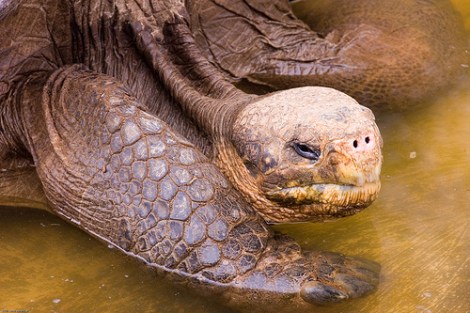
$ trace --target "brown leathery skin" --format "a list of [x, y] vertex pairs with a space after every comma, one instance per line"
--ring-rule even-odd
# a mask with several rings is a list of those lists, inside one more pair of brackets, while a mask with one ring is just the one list
[[352, 2], [347, 0], [332, 1], [320, 0], [297, 4], [299, 14], [311, 22], [309, 26], [297, 19], [286, 1], [282, 0], [199, 0], [189, 2], [192, 29], [199, 44], [205, 52], [207, 57], [233, 80], [246, 79], [255, 83], [267, 85], [275, 89], [283, 89], [301, 86], [314, 85], [328, 86], [343, 91], [368, 107], [402, 109], [421, 103], [442, 93], [459, 78], [467, 74], [468, 55], [466, 37], [461, 19], [452, 7], [450, 1], [427, 1], [405, 0], [383, 2], [379, 4], [374, 0], [361, 0]]
[[231, 298], [233, 289], [246, 295], [245, 302], [254, 301], [254, 295], [263, 297], [263, 301], [280, 301], [279, 294], [284, 295], [284, 302], [303, 307], [310, 303], [337, 302], [372, 291], [377, 282], [377, 265], [335, 253], [302, 252], [298, 244], [288, 237], [273, 234], [260, 216], [240, 197], [212, 163], [189, 143], [170, 130], [164, 122], [149, 114], [123, 86], [109, 77], [84, 71], [77, 65], [56, 71], [48, 79], [42, 91], [44, 78], [35, 77], [28, 82], [23, 94], [28, 100], [21, 109], [27, 146], [33, 157], [47, 197], [54, 212], [86, 231], [161, 270], [227, 291], [224, 296]]
[[[181, 1], [55, 1], [24, 0], [0, 21], [0, 131], [1, 170], [35, 166], [51, 211], [67, 219], [85, 231], [168, 273], [229, 291], [227, 295], [256, 293], [268, 302], [280, 301], [287, 294], [292, 305], [301, 306], [311, 302], [332, 302], [360, 296], [372, 291], [377, 282], [377, 266], [341, 255], [324, 253], [311, 254], [301, 252], [297, 245], [273, 235], [262, 219], [245, 201], [212, 163], [222, 154], [236, 152], [232, 140], [238, 128], [233, 126], [250, 108], [250, 104], [261, 98], [238, 91], [203, 57], [190, 32], [187, 12]], [[271, 262], [279, 265], [269, 278], [262, 273]], [[239, 173], [247, 173], [240, 155], [234, 154], [240, 162]], [[243, 134], [239, 134], [236, 145], [244, 145]], [[268, 163], [264, 170], [274, 169], [275, 163]], [[362, 116], [368, 124], [372, 116]], [[247, 301], [255, 301], [255, 297], [245, 296]]]

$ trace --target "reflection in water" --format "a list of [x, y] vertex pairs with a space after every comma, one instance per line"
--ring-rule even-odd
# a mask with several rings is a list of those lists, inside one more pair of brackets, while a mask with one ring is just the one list
[[[317, 312], [470, 312], [470, 302], [467, 289], [470, 284], [470, 150], [468, 143], [470, 131], [470, 89], [463, 87], [427, 107], [411, 112], [387, 114], [377, 117], [384, 139], [384, 165], [382, 178], [383, 188], [379, 199], [370, 208], [355, 216], [329, 223], [289, 225], [276, 228], [292, 235], [307, 249], [317, 248], [357, 255], [378, 261], [382, 264], [382, 279], [378, 291], [367, 298], [351, 301], [346, 304], [319, 308]], [[0, 214], [0, 310], [29, 310], [37, 312], [219, 312], [228, 310], [207, 299], [190, 295], [187, 290], [179, 289], [156, 277], [144, 266], [111, 249], [52, 215], [38, 211], [11, 209], [1, 209]], [[454, 1], [468, 18], [470, 29], [470, 4], [464, 4], [465, 0]]]

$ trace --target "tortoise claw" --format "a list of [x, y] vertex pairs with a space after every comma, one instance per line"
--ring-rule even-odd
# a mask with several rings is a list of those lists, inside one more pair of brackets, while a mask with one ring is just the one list
[[329, 286], [318, 281], [311, 281], [304, 284], [301, 288], [300, 294], [303, 300], [310, 303], [321, 304], [327, 303], [338, 302], [342, 301], [348, 298], [348, 295], [344, 292], [331, 286]]
[[325, 253], [323, 256], [323, 262], [328, 262], [332, 270], [327, 274], [321, 271], [317, 272], [318, 277], [316, 281], [311, 281], [307, 282], [302, 285], [300, 295], [306, 301], [312, 303], [330, 303], [339, 302], [351, 298], [361, 297], [374, 291], [379, 283], [380, 265], [375, 262], [358, 258], [350, 257], [334, 253]]

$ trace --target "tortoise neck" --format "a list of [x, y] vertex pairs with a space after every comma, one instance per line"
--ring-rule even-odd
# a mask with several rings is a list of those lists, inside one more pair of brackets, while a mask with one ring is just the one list
[[[202, 52], [196, 43], [190, 30], [188, 21], [184, 14], [169, 16], [166, 20], [161, 22], [162, 27], [155, 32], [155, 26], [139, 15], [139, 10], [135, 16], [131, 16], [128, 24], [138, 48], [155, 72], [167, 91], [184, 112], [211, 140], [215, 140], [219, 137], [230, 135], [231, 127], [238, 112], [248, 103], [252, 101], [256, 96], [247, 94], [237, 89], [204, 57]], [[176, 7], [173, 11], [178, 12]]]

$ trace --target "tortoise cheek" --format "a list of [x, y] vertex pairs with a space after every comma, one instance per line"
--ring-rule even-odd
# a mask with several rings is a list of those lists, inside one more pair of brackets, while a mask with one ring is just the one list
[[275, 158], [271, 152], [267, 151], [263, 154], [263, 155], [260, 161], [260, 170], [264, 173], [266, 173], [273, 169], [277, 167], [278, 163], [277, 159]]

